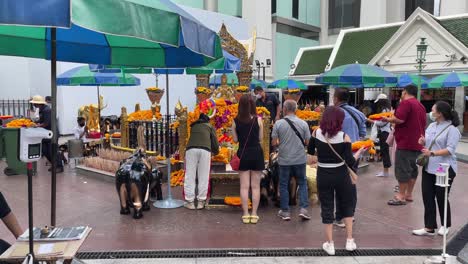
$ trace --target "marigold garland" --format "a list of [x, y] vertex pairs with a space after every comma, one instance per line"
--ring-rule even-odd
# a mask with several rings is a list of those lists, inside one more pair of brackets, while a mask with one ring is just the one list
[[32, 120], [23, 118], [24, 119], [19, 119], [13, 120], [6, 125], [6, 127], [11, 128], [31, 127], [32, 127], [36, 125]]
[[297, 110], [296, 112], [296, 116], [303, 120], [308, 121], [315, 121], [320, 119], [321, 115], [321, 113], [319, 112], [308, 110]]
[[184, 184], [185, 172], [182, 168], [181, 170], [175, 171], [171, 173], [171, 177], [170, 181], [171, 187], [179, 186], [183, 186]]
[[195, 93], [197, 94], [201, 94], [210, 95], [212, 92], [212, 90], [208, 88], [204, 87], [198, 87], [195, 89]]
[[[239, 197], [226, 196], [224, 199], [224, 203], [227, 205], [236, 206], [240, 206], [241, 204], [241, 198]], [[249, 204], [249, 208], [251, 208], [252, 204], [250, 198], [248, 202]]]
[[229, 163], [230, 157], [230, 152], [229, 148], [225, 147], [221, 147], [218, 154], [212, 157], [212, 161], [215, 162], [221, 162], [226, 164]]
[[147, 90], [145, 91], [152, 92], [160, 93], [164, 92], [164, 90], [160, 88], [156, 87], [150, 87], [145, 89]]
[[352, 151], [356, 151], [363, 147], [370, 149], [374, 147], [374, 143], [373, 141], [369, 139], [370, 140], [361, 141], [357, 141], [353, 143], [352, 144]]
[[385, 118], [389, 118], [393, 116], [393, 113], [389, 112], [382, 112], [384, 113], [374, 114], [369, 116], [368, 118], [372, 120], [380, 120], [385, 117]]
[[236, 89], [236, 91], [241, 93], [245, 93], [249, 91], [249, 87], [245, 86], [238, 86]]
[[[150, 121], [153, 119], [153, 115], [152, 110], [142, 110], [129, 114], [128, 119], [128, 121]], [[160, 120], [162, 117], [161, 113], [157, 112], [155, 114], [156, 119]]]

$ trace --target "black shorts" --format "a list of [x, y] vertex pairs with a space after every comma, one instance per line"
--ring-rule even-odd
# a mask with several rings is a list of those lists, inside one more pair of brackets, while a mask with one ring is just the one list
[[419, 173], [419, 169], [416, 163], [416, 159], [421, 152], [419, 151], [407, 150], [403, 150], [397, 149], [395, 155], [395, 176], [399, 183], [400, 182], [405, 183], [412, 179], [416, 179]]

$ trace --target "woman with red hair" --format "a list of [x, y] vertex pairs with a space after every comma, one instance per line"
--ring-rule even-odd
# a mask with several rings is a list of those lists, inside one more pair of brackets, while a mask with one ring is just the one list
[[344, 112], [340, 107], [330, 106], [325, 109], [318, 129], [314, 131], [308, 146], [308, 154], [317, 156], [312, 159], [314, 163], [318, 163], [317, 176], [317, 185], [321, 208], [322, 223], [325, 224], [326, 237], [327, 241], [323, 245], [323, 249], [330, 255], [335, 255], [335, 250], [332, 235], [334, 216], [334, 212], [335, 198], [343, 215], [346, 226], [347, 233], [346, 250], [350, 251], [354, 251], [357, 247], [352, 235], [353, 215], [353, 195], [352, 182], [347, 167], [348, 166], [352, 168], [364, 149], [362, 148], [353, 155], [351, 145], [351, 138], [342, 131], [343, 120], [345, 116]]

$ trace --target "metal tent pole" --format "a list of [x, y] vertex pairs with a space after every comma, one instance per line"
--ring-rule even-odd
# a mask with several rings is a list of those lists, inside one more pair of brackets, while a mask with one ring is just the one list
[[56, 226], [56, 187], [57, 181], [56, 177], [57, 161], [57, 145], [58, 139], [57, 130], [57, 90], [56, 77], [57, 69], [56, 46], [56, 28], [50, 28], [51, 32], [51, 95], [52, 99], [51, 120], [51, 126], [53, 134], [51, 148], [51, 199], [51, 226]]
[[167, 187], [168, 189], [167, 198], [161, 201], [156, 201], [153, 205], [158, 208], [164, 208], [168, 209], [177, 208], [183, 206], [184, 202], [185, 201], [173, 199], [172, 196], [170, 181], [171, 175], [170, 149], [170, 142], [169, 131], [170, 127], [169, 120], [170, 122], [169, 93], [169, 77], [167, 69], [166, 71], [166, 124], [165, 129], [166, 134], [165, 138], [166, 142], [165, 147], [167, 167]]

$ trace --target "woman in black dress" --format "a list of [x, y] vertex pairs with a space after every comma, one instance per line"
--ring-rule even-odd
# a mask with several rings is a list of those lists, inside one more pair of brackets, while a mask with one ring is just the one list
[[[240, 181], [240, 194], [243, 212], [242, 221], [246, 224], [250, 223], [255, 224], [258, 222], [259, 218], [257, 211], [259, 205], [260, 195], [260, 183], [262, 172], [265, 167], [264, 162], [263, 151], [260, 142], [262, 141], [263, 129], [263, 124], [261, 118], [258, 118], [252, 105], [253, 98], [249, 95], [244, 95], [239, 99], [238, 114], [232, 125], [232, 134], [234, 142], [239, 142], [239, 146], [237, 154], [240, 159], [239, 173]], [[248, 196], [250, 187], [252, 194], [252, 212], [249, 214]]]
[[[346, 247], [346, 251], [353, 251], [357, 248], [352, 235], [353, 215], [353, 193], [352, 182], [347, 167], [353, 167], [364, 149], [363, 147], [353, 155], [349, 136], [342, 131], [342, 126], [345, 114], [343, 110], [339, 107], [329, 105], [326, 109], [322, 117], [319, 128], [315, 130], [309, 142], [308, 150], [308, 154], [317, 156], [312, 159], [314, 163], [318, 163], [317, 176], [317, 185], [319, 198], [321, 205], [321, 211], [322, 223], [325, 224], [325, 231], [327, 240], [322, 247], [329, 255], [335, 255], [335, 250], [332, 235], [334, 216], [334, 207], [336, 199], [344, 218], [343, 219], [346, 225], [347, 236]], [[336, 155], [331, 148], [332, 148], [338, 153]]]

